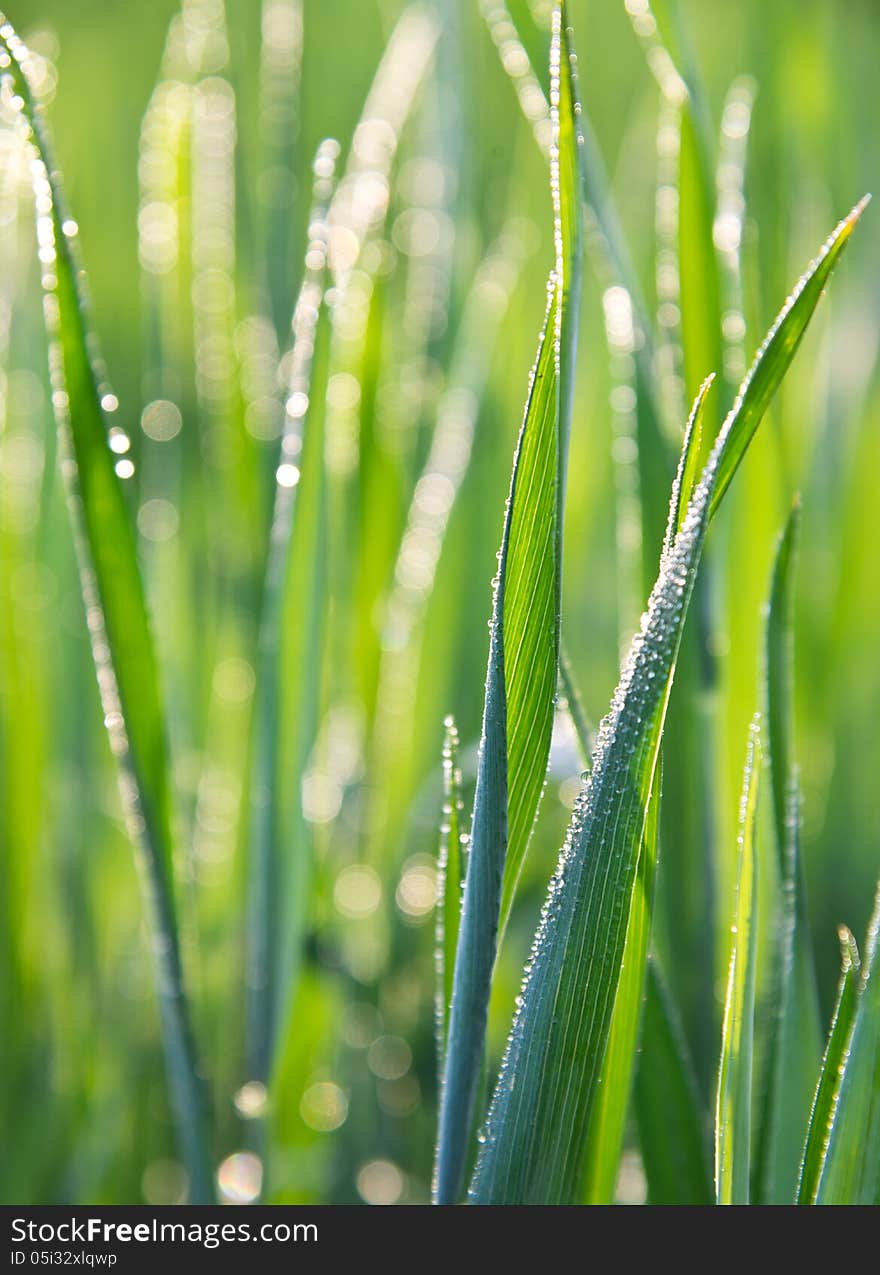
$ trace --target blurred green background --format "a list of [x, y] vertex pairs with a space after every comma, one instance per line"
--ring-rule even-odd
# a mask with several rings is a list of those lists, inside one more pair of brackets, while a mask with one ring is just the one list
[[[304, 910], [304, 954], [271, 1106], [269, 1199], [397, 1202], [428, 1198], [436, 1098], [433, 1028], [433, 866], [440, 822], [443, 715], [456, 715], [470, 785], [480, 722], [492, 578], [513, 449], [544, 305], [553, 236], [545, 163], [475, 0], [424, 0], [419, 28], [385, 83], [386, 98], [425, 43], [434, 53], [400, 130], [386, 220], [371, 232], [366, 317], [334, 335], [328, 362], [329, 528], [322, 657], [303, 671], [320, 704], [303, 776], [290, 779], [306, 818], [295, 849], [314, 864]], [[165, 42], [176, 3], [32, 0], [7, 15], [42, 59], [42, 90], [90, 283], [94, 322], [131, 450], [129, 488], [162, 668], [178, 802], [185, 952], [214, 1107], [215, 1155], [228, 1198], [252, 1199], [260, 1142], [245, 1057], [244, 988], [250, 714], [254, 695], [256, 618], [283, 397], [283, 361], [308, 232], [312, 158], [321, 139], [337, 138], [344, 162], [381, 59], [405, 6], [392, 0], [227, 0], [194, 0], [183, 8], [197, 36]], [[26, 161], [5, 115], [0, 140], [0, 833], [2, 1057], [0, 1199], [18, 1202], [167, 1202], [186, 1194], [175, 1152], [138, 884], [102, 723], [54, 448]], [[837, 978], [837, 923], [863, 932], [879, 867], [880, 681], [878, 346], [880, 239], [869, 210], [711, 538], [705, 604], [711, 616], [713, 675], [678, 679], [666, 757], [659, 928], [707, 1100], [718, 1052], [720, 936], [729, 918], [736, 805], [747, 724], [758, 702], [760, 626], [774, 544], [796, 490], [805, 514], [797, 588], [796, 711], [810, 911], [825, 1011]], [[719, 179], [737, 226], [738, 141], [746, 146], [739, 305], [725, 298], [721, 373], [734, 382], [818, 245], [880, 172], [876, 87], [880, 13], [873, 0], [683, 0], [661, 25], [683, 72], [696, 67]], [[588, 253], [567, 507], [563, 635], [591, 722], [599, 722], [615, 685], [620, 654], [648, 594], [667, 476], [646, 492], [631, 404], [632, 351], [607, 341], [608, 276]], [[658, 314], [657, 371], [671, 442], [682, 424], [667, 230], [661, 96], [623, 3], [571, 0], [584, 106], [597, 137], [648, 313]], [[577, 788], [580, 761], [562, 729], [499, 974], [491, 1027], [492, 1058], [500, 1054], [525, 953]], [[417, 560], [406, 623], [395, 630], [408, 511], [442, 414], [476, 422], [436, 567]], [[508, 5], [544, 85], [550, 4], [520, 0]], [[153, 96], [159, 80], [180, 81], [194, 106], [175, 151], [172, 98]], [[735, 102], [755, 100], [747, 138], [724, 106], [740, 76]], [[156, 204], [175, 205], [178, 232], [169, 250]], [[308, 627], [310, 596], [289, 617]], [[141, 133], [152, 96], [154, 129]]]

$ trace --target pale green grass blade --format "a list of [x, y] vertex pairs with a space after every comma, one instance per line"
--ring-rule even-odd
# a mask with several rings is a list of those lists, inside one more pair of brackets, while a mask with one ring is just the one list
[[768, 1203], [791, 1203], [794, 1198], [821, 1050], [821, 1030], [799, 850], [799, 803], [793, 757], [792, 697], [793, 693], [791, 611], [799, 516], [798, 505], [794, 507], [780, 541], [773, 573], [766, 628], [767, 736], [774, 824], [781, 886], [782, 926], [779, 936], [774, 987], [775, 1000], [768, 1081], [759, 1138], [754, 1188], [756, 1200]]
[[658, 824], [662, 785], [662, 766], [658, 766], [649, 800], [616, 996], [608, 1042], [599, 1083], [599, 1093], [588, 1134], [584, 1203], [609, 1204], [613, 1199], [630, 1101], [636, 1052], [642, 1015], [658, 849]]
[[721, 1204], [749, 1204], [750, 1197], [752, 1098], [757, 936], [757, 873], [754, 832], [760, 765], [759, 721], [756, 717], [752, 726], [745, 769], [738, 840], [738, 874], [732, 927], [732, 942], [722, 1034], [722, 1046], [716, 1112], [715, 1139], [715, 1171], [716, 1203]]
[[827, 1142], [815, 1197], [816, 1204], [880, 1204], [880, 960], [877, 955], [880, 944], [880, 893], [879, 889], [865, 947], [865, 956], [859, 978], [857, 1000], [852, 1030], [841, 1061], [839, 1083], [829, 1120]]
[[462, 779], [458, 757], [459, 739], [454, 720], [449, 716], [444, 725], [443, 772], [443, 814], [438, 858], [435, 942], [435, 956], [437, 983], [435, 996], [437, 1041], [439, 1072], [441, 1076], [445, 1065], [448, 1018], [452, 999], [454, 966], [460, 923], [464, 875]]
[[[299, 528], [299, 505], [304, 487], [323, 486], [320, 420], [317, 445], [311, 438], [310, 419], [324, 410], [312, 381], [319, 321], [322, 312], [326, 270], [327, 211], [336, 149], [335, 143], [324, 143], [315, 160], [316, 188], [310, 223], [312, 237], [306, 256], [308, 265], [293, 315], [287, 407], [278, 453], [274, 505], [264, 583], [258, 642], [253, 751], [250, 799], [248, 979], [248, 1078], [264, 1084], [270, 1072], [281, 990], [285, 981], [280, 959], [282, 939], [291, 919], [282, 905], [285, 865], [303, 853], [283, 813], [283, 793], [299, 789], [308, 740], [291, 767], [282, 767], [282, 687], [294, 669], [284, 661], [285, 622], [305, 632], [320, 619], [321, 603], [309, 608], [309, 624], [290, 614], [289, 590], [309, 593], [309, 582], [291, 574], [294, 538]], [[300, 723], [286, 723], [298, 738]]]
[[580, 797], [537, 932], [487, 1124], [486, 1136], [470, 1191], [475, 1202], [564, 1202], [576, 1199], [582, 1175], [585, 1141], [608, 1037], [645, 818], [681, 635], [708, 523], [718, 503], [718, 482], [729, 483], [760, 417], [790, 361], [778, 352], [793, 330], [802, 332], [816, 302], [804, 285], [784, 309], [743, 386], [735, 408], [727, 418], [691, 500], [681, 531], [662, 559], [660, 573], [609, 713], [600, 730], [590, 777]]
[[[713, 237], [715, 193], [713, 186], [713, 173], [689, 97], [682, 107], [679, 164], [679, 255], [681, 328], [685, 393], [689, 402], [703, 379], [711, 369], [721, 373], [723, 365], [719, 265]], [[719, 420], [718, 413], [724, 405], [724, 398], [719, 394], [715, 408], [716, 417], [707, 422], [709, 437], [715, 434]]]
[[119, 769], [120, 784], [130, 835], [141, 852], [171, 1088], [194, 1202], [213, 1199], [204, 1095], [184, 988], [176, 914], [169, 788], [164, 724], [156, 663], [131, 522], [108, 436], [108, 415], [117, 405], [92, 361], [93, 340], [87, 329], [75, 243], [76, 226], [62, 211], [59, 177], [53, 165], [43, 125], [32, 96], [28, 78], [28, 51], [0, 14], [0, 72], [12, 79], [16, 101], [37, 152], [32, 167], [37, 205], [37, 235], [43, 272], [44, 310], [49, 341], [53, 401], [88, 624], [106, 726]]
[[804, 1205], [815, 1204], [822, 1169], [835, 1114], [841, 1076], [844, 1068], [857, 1005], [860, 973], [860, 958], [854, 937], [846, 927], [840, 927], [841, 971], [836, 1001], [810, 1117], [798, 1187], [797, 1202]]
[[482, 733], [462, 916], [456, 958], [439, 1124], [435, 1197], [438, 1203], [454, 1203], [461, 1191], [475, 1106], [498, 933], [508, 913], [544, 785], [552, 728], [558, 669], [562, 488], [568, 427], [560, 412], [570, 411], [574, 353], [571, 324], [578, 308], [577, 273], [569, 274], [579, 245], [577, 194], [571, 188], [578, 166], [573, 70], [561, 8], [555, 8], [551, 60], [554, 135], [551, 176], [557, 261], [550, 280], [548, 308], [514, 461], [495, 590]]
[[639, 1133], [639, 1140], [648, 1189], [648, 1202], [652, 1204], [710, 1204], [715, 1201], [707, 1148], [705, 1124], [692, 1063], [669, 989], [664, 983], [655, 960], [649, 960], [641, 1043], [634, 1090], [634, 1101]]
[[702, 440], [703, 412], [709, 390], [714, 380], [714, 372], [705, 379], [695, 399], [685, 429], [680, 457], [673, 485], [668, 518], [664, 541], [664, 552], [668, 552], [680, 530], [699, 474], [699, 460]]

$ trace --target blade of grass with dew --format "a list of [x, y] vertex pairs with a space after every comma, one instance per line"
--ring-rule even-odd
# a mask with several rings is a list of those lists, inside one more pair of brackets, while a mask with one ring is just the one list
[[797, 1203], [807, 1205], [816, 1203], [816, 1196], [838, 1096], [840, 1079], [844, 1069], [858, 998], [860, 960], [855, 938], [847, 928], [842, 926], [839, 932], [841, 952], [841, 972], [835, 1005], [811, 1112], [798, 1185]]
[[755, 822], [760, 766], [760, 719], [756, 716], [751, 727], [740, 809], [736, 898], [731, 929], [732, 940], [722, 1034], [722, 1046], [716, 1109], [715, 1142], [715, 1184], [717, 1204], [749, 1204], [750, 1195], [753, 1057], [757, 948], [758, 877], [755, 850]]
[[[309, 623], [291, 614], [290, 593], [299, 598], [313, 594], [316, 584], [295, 571], [300, 501], [323, 487], [322, 405], [313, 382], [314, 359], [324, 301], [328, 203], [337, 145], [326, 141], [319, 149], [314, 163], [315, 183], [306, 270], [292, 319], [293, 337], [285, 421], [279, 447], [274, 506], [259, 628], [251, 788], [251, 823], [249, 853], [248, 1079], [265, 1083], [270, 1071], [279, 1005], [286, 982], [280, 959], [282, 938], [292, 920], [281, 884], [290, 861], [302, 855], [302, 846], [291, 843], [289, 821], [283, 817], [283, 794], [291, 788], [298, 790], [309, 739], [303, 739], [289, 765], [280, 765], [285, 740], [311, 734], [306, 723], [288, 719], [282, 733], [282, 684], [294, 669], [315, 668], [314, 663], [288, 664], [286, 642], [292, 624], [298, 635], [312, 634], [304, 640], [309, 654], [317, 654], [321, 612], [320, 600], [308, 609]], [[308, 555], [310, 574], [320, 577], [320, 554]], [[313, 439], [309, 426], [313, 416], [318, 416], [317, 440]], [[303, 681], [315, 681], [311, 673]]]
[[[641, 1018], [657, 859], [658, 826], [662, 773], [653, 786], [648, 810], [643, 844], [640, 852], [637, 883], [634, 893], [608, 1044], [599, 1085], [599, 1096], [589, 1132], [583, 1201], [587, 1203], [612, 1203], [622, 1148]], [[564, 706], [570, 717], [581, 754], [582, 766], [587, 767], [592, 749], [591, 736], [565, 654], [560, 657], [560, 682]]]
[[815, 1194], [816, 1204], [880, 1204], [880, 959], [877, 954], [880, 947], [880, 891], [879, 887], [865, 945], [865, 956], [858, 976], [857, 999], [851, 1032], [844, 1048], [841, 1069], [828, 1125], [827, 1139]]
[[437, 894], [435, 940], [435, 955], [437, 982], [435, 997], [438, 1068], [441, 1077], [445, 1065], [449, 1009], [452, 999], [454, 962], [460, 924], [464, 867], [462, 838], [463, 806], [461, 794], [462, 779], [458, 761], [459, 739], [454, 720], [449, 716], [444, 724], [443, 769], [443, 814], [437, 870]]
[[588, 1133], [583, 1202], [589, 1204], [608, 1204], [613, 1202], [631, 1094], [636, 1052], [641, 1023], [658, 851], [658, 827], [662, 785], [662, 757], [650, 792], [616, 995], [606, 1051], [599, 1083], [599, 1092]]
[[110, 744], [117, 761], [129, 831], [142, 856], [170, 1085], [193, 1202], [209, 1202], [213, 1196], [204, 1093], [185, 993], [176, 915], [171, 830], [171, 807], [163, 720], [155, 658], [131, 524], [108, 440], [106, 412], [115, 405], [92, 361], [75, 249], [75, 226], [62, 213], [58, 175], [51, 161], [44, 126], [35, 107], [28, 80], [28, 51], [0, 14], [0, 71], [12, 79], [16, 103], [36, 149], [32, 167], [37, 208], [37, 234], [43, 271], [44, 311], [49, 342], [53, 399], [90, 636]]
[[438, 1203], [454, 1203], [462, 1188], [483, 1048], [498, 930], [509, 910], [543, 788], [551, 736], [558, 667], [562, 506], [568, 424], [562, 413], [570, 411], [576, 328], [580, 207], [576, 178], [579, 162], [573, 58], [563, 5], [554, 9], [551, 64], [554, 141], [552, 149], [551, 190], [553, 196], [556, 266], [550, 281], [548, 308], [515, 456], [504, 526], [492, 618], [483, 728], [453, 994], [439, 1122], [435, 1197]]
[[583, 1164], [584, 1144], [609, 1031], [645, 817], [684, 620], [708, 522], [718, 505], [718, 482], [729, 483], [767, 405], [792, 360], [794, 334], [802, 334], [818, 299], [817, 275], [826, 279], [858, 213], [858, 208], [835, 231], [782, 310], [742, 386], [693, 495], [682, 529], [662, 561], [660, 574], [596, 746], [592, 771], [578, 803], [535, 939], [471, 1188], [471, 1199], [480, 1203], [570, 1201], [577, 1197]]
[[707, 1148], [703, 1115], [693, 1065], [671, 994], [662, 977], [656, 959], [651, 958], [648, 965], [641, 1045], [634, 1086], [634, 1102], [641, 1151], [648, 1189], [647, 1197], [650, 1204], [711, 1204], [715, 1200]]
[[800, 508], [795, 504], [780, 540], [772, 580], [765, 637], [767, 693], [766, 738], [770, 769], [773, 816], [782, 898], [782, 921], [773, 991], [775, 1001], [767, 1085], [758, 1139], [754, 1192], [757, 1201], [776, 1204], [790, 1203], [794, 1198], [821, 1050], [821, 1036], [818, 999], [806, 910], [802, 864], [800, 859], [798, 794], [793, 758], [792, 594]]

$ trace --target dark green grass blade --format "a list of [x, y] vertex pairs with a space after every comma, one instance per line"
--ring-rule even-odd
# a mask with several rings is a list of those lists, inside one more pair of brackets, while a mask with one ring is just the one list
[[[562, 1202], [576, 1200], [582, 1179], [584, 1147], [609, 1033], [644, 822], [683, 625], [708, 523], [718, 504], [718, 482], [728, 485], [764, 411], [790, 361], [791, 332], [802, 333], [818, 296], [804, 282], [785, 306], [727, 418], [690, 503], [681, 531], [664, 559], [640, 632], [636, 637], [609, 714], [599, 732], [591, 775], [582, 793], [546, 901], [488, 1119], [485, 1140], [470, 1191], [476, 1202]], [[832, 237], [832, 245], [848, 236], [849, 218]], [[806, 279], [813, 279], [832, 250], [828, 249]]]
[[777, 977], [773, 980], [774, 1008], [767, 1089], [759, 1137], [757, 1171], [754, 1186], [756, 1200], [768, 1203], [790, 1203], [794, 1198], [821, 1050], [821, 1035], [818, 1000], [805, 903], [802, 866], [800, 861], [798, 795], [793, 759], [792, 697], [793, 693], [791, 620], [794, 565], [800, 509], [795, 505], [780, 541], [773, 573], [766, 632], [767, 724], [773, 817], [782, 895], [782, 924], [778, 942]]
[[439, 1073], [441, 1077], [445, 1063], [448, 1017], [452, 998], [454, 965], [460, 924], [464, 870], [462, 838], [463, 808], [461, 794], [462, 781], [458, 757], [459, 739], [454, 720], [449, 716], [444, 725], [443, 770], [443, 814], [438, 858], [435, 955], [437, 982], [435, 1000]]
[[551, 181], [557, 261], [549, 286], [548, 308], [514, 461], [503, 534], [492, 619], [482, 734], [463, 907], [456, 958], [439, 1122], [435, 1197], [439, 1203], [455, 1202], [462, 1188], [484, 1044], [490, 989], [499, 929], [509, 911], [544, 784], [551, 737], [558, 670], [562, 489], [568, 428], [561, 411], [570, 411], [574, 355], [572, 326], [578, 306], [577, 273], [570, 274], [579, 245], [579, 202], [572, 183], [578, 168], [573, 72], [561, 8], [556, 8], [551, 53], [554, 141]]
[[546, 424], [550, 398], [555, 398], [553, 336], [557, 291], [554, 285], [515, 460], [495, 590], [481, 741], [463, 902], [455, 964], [439, 1122], [435, 1196], [438, 1203], [452, 1203], [457, 1199], [463, 1174], [484, 1043], [489, 994], [496, 950], [505, 857], [508, 844], [508, 722], [504, 634], [506, 571], [511, 533], [511, 512], [515, 508], [525, 432]]
[[810, 1117], [798, 1186], [797, 1203], [810, 1205], [815, 1202], [838, 1097], [840, 1080], [846, 1058], [858, 1000], [860, 961], [855, 939], [848, 929], [840, 927], [841, 973], [835, 1006]]
[[105, 391], [92, 358], [93, 341], [87, 328], [73, 225], [66, 218], [44, 128], [28, 82], [28, 52], [0, 14], [0, 70], [11, 77], [22, 118], [31, 133], [38, 157], [32, 164], [38, 212], [37, 235], [43, 272], [44, 310], [50, 346], [50, 370], [62, 470], [65, 479], [94, 661], [111, 748], [117, 761], [129, 832], [142, 855], [171, 1088], [194, 1202], [213, 1198], [204, 1097], [184, 989], [176, 915], [167, 755], [156, 663], [130, 517], [109, 444]]
[[648, 965], [641, 1048], [636, 1073], [634, 1098], [640, 1145], [648, 1190], [648, 1202], [652, 1204], [710, 1204], [715, 1201], [707, 1150], [704, 1123], [695, 1076], [681, 1026], [668, 988], [663, 981], [656, 960], [652, 958]]
[[880, 957], [880, 893], [878, 889], [865, 947], [865, 956], [858, 981], [857, 1000], [851, 1033], [843, 1052], [838, 1085], [829, 1119], [827, 1141], [815, 1196], [817, 1204], [880, 1204]]
[[759, 722], [756, 717], [751, 729], [741, 803], [738, 842], [738, 875], [732, 927], [732, 945], [722, 1033], [722, 1047], [716, 1110], [715, 1143], [715, 1169], [716, 1203], [721, 1204], [748, 1204], [750, 1199], [753, 1051], [755, 1009], [758, 882], [754, 832], [760, 762]]

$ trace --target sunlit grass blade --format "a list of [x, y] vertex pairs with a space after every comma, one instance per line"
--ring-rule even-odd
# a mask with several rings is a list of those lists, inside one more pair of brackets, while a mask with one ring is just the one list
[[[283, 720], [290, 696], [282, 694], [288, 679], [297, 676], [297, 665], [287, 660], [291, 624], [302, 635], [320, 628], [322, 604], [316, 597], [307, 622], [292, 614], [290, 595], [313, 594], [316, 585], [295, 571], [300, 502], [319, 501], [323, 483], [323, 404], [311, 381], [322, 313], [326, 265], [327, 211], [337, 144], [323, 143], [315, 160], [315, 196], [310, 222], [312, 238], [306, 256], [308, 263], [292, 319], [292, 342], [286, 416], [278, 453], [274, 506], [263, 591], [258, 648], [251, 787], [251, 822], [249, 852], [248, 1015], [248, 1078], [264, 1084], [270, 1072], [277, 1022], [289, 975], [281, 959], [294, 915], [302, 911], [302, 900], [295, 900], [296, 911], [291, 914], [283, 884], [292, 863], [304, 855], [303, 838], [292, 835], [301, 820], [284, 816], [285, 793], [298, 790], [311, 738], [306, 722]], [[320, 576], [320, 556], [309, 545], [307, 574]], [[299, 754], [281, 761], [292, 734]], [[303, 675], [306, 663], [299, 665], [301, 683], [314, 682], [313, 674]], [[308, 654], [317, 657], [319, 642], [313, 636]], [[318, 416], [314, 439], [310, 425]]]
[[731, 929], [732, 941], [722, 1035], [722, 1046], [716, 1110], [715, 1139], [715, 1184], [717, 1204], [747, 1204], [750, 1200], [751, 1140], [757, 935], [758, 881], [754, 835], [760, 761], [759, 721], [756, 717], [751, 729], [740, 812], [736, 898]]
[[779, 355], [779, 346], [793, 330], [802, 332], [816, 301], [803, 285], [784, 309], [743, 386], [736, 405], [727, 418], [692, 497], [681, 531], [661, 561], [659, 576], [626, 663], [610, 712], [599, 731], [590, 777], [581, 793], [539, 925], [491, 1108], [471, 1190], [475, 1202], [565, 1202], [577, 1198], [590, 1119], [609, 1032], [646, 813], [686, 613], [711, 513], [718, 505], [718, 482], [728, 485], [762, 414], [791, 359]]
[[88, 625], [106, 727], [117, 764], [129, 833], [141, 852], [171, 1090], [194, 1202], [208, 1202], [213, 1196], [205, 1100], [184, 988], [177, 920], [166, 743], [155, 656], [131, 523], [108, 434], [108, 415], [118, 406], [92, 360], [93, 340], [87, 329], [75, 241], [76, 225], [63, 213], [58, 174], [52, 162], [44, 128], [29, 86], [29, 52], [0, 14], [0, 72], [12, 79], [15, 101], [36, 148], [32, 164], [53, 402]]
[[606, 1204], [612, 1203], [629, 1107], [636, 1052], [642, 1015], [658, 853], [658, 826], [662, 784], [662, 766], [658, 765], [649, 800], [628, 925], [608, 1042], [599, 1083], [599, 1093], [588, 1133], [584, 1196], [585, 1203]]
[[808, 927], [799, 844], [799, 802], [793, 758], [792, 698], [793, 694], [791, 609], [800, 507], [794, 506], [781, 539], [774, 568], [767, 618], [765, 659], [767, 684], [766, 744], [770, 770], [773, 816], [781, 889], [781, 926], [774, 961], [776, 976], [771, 981], [775, 1002], [770, 1044], [768, 1077], [753, 1183], [755, 1198], [766, 1203], [791, 1203], [794, 1197], [821, 1049], [821, 1034], [817, 992]]
[[815, 1194], [816, 1204], [880, 1204], [880, 957], [880, 892], [879, 888], [864, 949], [865, 954], [858, 980], [857, 998], [852, 1027], [839, 1067], [839, 1077], [827, 1125], [827, 1140]]
[[840, 928], [841, 972], [833, 1015], [824, 1053], [809, 1124], [798, 1186], [797, 1203], [807, 1205], [815, 1203], [826, 1150], [834, 1119], [841, 1077], [846, 1059], [857, 1004], [860, 973], [860, 960], [855, 938], [845, 926]]
[[703, 382], [695, 399], [685, 429], [680, 457], [673, 485], [664, 543], [664, 552], [668, 552], [680, 530], [698, 477], [703, 423], [703, 411], [709, 390], [714, 380], [713, 372]]
[[443, 771], [443, 813], [437, 871], [436, 944], [435, 951], [437, 982], [435, 997], [437, 1042], [439, 1071], [441, 1076], [445, 1065], [448, 1016], [452, 998], [454, 964], [460, 923], [464, 875], [463, 838], [463, 807], [461, 793], [462, 781], [458, 758], [459, 740], [454, 721], [450, 716], [444, 724]]
[[655, 960], [649, 960], [641, 1041], [634, 1088], [634, 1102], [642, 1157], [647, 1184], [647, 1199], [650, 1204], [710, 1204], [715, 1200], [706, 1142], [705, 1124], [692, 1064], [669, 990], [662, 978]]
[[463, 907], [455, 967], [446, 1061], [440, 1107], [435, 1197], [440, 1204], [456, 1201], [462, 1187], [481, 1062], [498, 931], [509, 910], [544, 785], [557, 687], [561, 574], [561, 523], [568, 423], [562, 412], [570, 412], [578, 293], [579, 212], [577, 194], [571, 189], [578, 167], [574, 71], [562, 7], [556, 7], [550, 56], [554, 135], [551, 175], [557, 260], [549, 285], [548, 308], [517, 447], [504, 525], [492, 618], [483, 725]]
[[731, 410], [724, 451], [712, 500], [711, 513], [715, 512], [779, 384], [794, 356], [824, 288], [859, 218], [870, 200], [867, 194], [838, 225], [826, 241], [817, 257], [797, 284], [769, 332], [756, 356]]
[[579, 191], [580, 154], [574, 55], [563, 4], [554, 13], [554, 35], [550, 53], [553, 132], [551, 190], [553, 195], [556, 259], [545, 331], [520, 441], [508, 516], [509, 540], [499, 571], [504, 580], [503, 615], [503, 655], [507, 724], [508, 841], [504, 864], [501, 928], [508, 916], [542, 792], [549, 750], [557, 678], [565, 474], [573, 396], [581, 281], [581, 211]]

